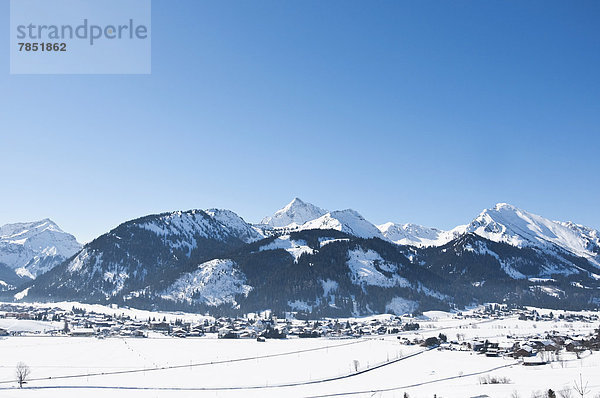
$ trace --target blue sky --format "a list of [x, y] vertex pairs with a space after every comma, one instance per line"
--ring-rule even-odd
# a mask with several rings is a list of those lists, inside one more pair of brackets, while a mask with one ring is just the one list
[[[29, 76], [9, 75], [8, 40], [0, 40], [0, 54], [5, 54], [0, 81], [0, 154], [1, 168], [0, 224], [50, 217], [85, 242], [128, 219], [162, 211], [216, 207], [232, 209], [249, 221], [256, 221], [297, 197], [329, 209], [354, 208], [373, 222], [412, 222], [446, 229], [472, 220], [482, 209], [504, 201], [553, 219], [570, 220], [600, 229], [599, 145], [600, 141], [600, 3], [595, 1], [562, 2], [546, 1], [376, 1], [239, 1], [153, 0], [151, 76]], [[9, 1], [0, 2], [0, 31], [8, 32]]]

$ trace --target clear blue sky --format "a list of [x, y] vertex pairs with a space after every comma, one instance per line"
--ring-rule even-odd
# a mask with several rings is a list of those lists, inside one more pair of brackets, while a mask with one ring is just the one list
[[[216, 207], [232, 209], [249, 221], [256, 221], [297, 197], [329, 209], [354, 208], [373, 222], [413, 222], [446, 229], [468, 221], [497, 202], [507, 202], [553, 219], [570, 220], [600, 229], [600, 1], [241, 1], [153, 0], [152, 76], [9, 76], [8, 39], [0, 41], [3, 71], [0, 75], [0, 159], [1, 165], [0, 224], [50, 217], [85, 242], [128, 219], [161, 211]], [[0, 31], [8, 33], [9, 3], [0, 2]]]

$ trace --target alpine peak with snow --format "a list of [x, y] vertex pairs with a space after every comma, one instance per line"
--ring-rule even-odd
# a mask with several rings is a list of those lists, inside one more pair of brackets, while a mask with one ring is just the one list
[[320, 217], [327, 213], [327, 211], [309, 203], [305, 203], [300, 199], [296, 197], [289, 203], [281, 209], [275, 212], [273, 216], [265, 217], [260, 223], [273, 228], [297, 227], [307, 222]]
[[296, 197], [284, 207], [276, 212], [273, 216], [264, 218], [261, 223], [270, 227], [291, 230], [332, 229], [348, 233], [355, 236], [366, 238], [377, 237], [384, 238], [381, 232], [371, 223], [354, 210], [350, 209], [329, 212], [314, 205], [303, 201]]
[[598, 258], [600, 251], [600, 236], [599, 231], [569, 222], [563, 222], [553, 221], [518, 208], [506, 203], [498, 203], [495, 207], [485, 210], [467, 226], [466, 231], [471, 232], [495, 242], [504, 242], [514, 246], [521, 247], [533, 246], [543, 248], [550, 248], [557, 246], [569, 251], [575, 255], [590, 258]]
[[356, 211], [349, 209], [329, 212], [318, 218], [307, 222], [299, 228], [303, 230], [320, 229], [332, 229], [347, 233], [351, 235], [363, 238], [384, 238], [380, 230], [374, 225], [368, 221]]
[[[198, 311], [232, 315], [269, 309], [280, 312], [293, 311], [319, 316], [352, 316], [379, 313], [400, 313], [434, 309], [462, 308], [476, 303], [499, 302], [564, 309], [597, 308], [600, 303], [600, 234], [597, 230], [569, 222], [553, 221], [503, 203], [483, 211], [470, 222], [448, 231], [411, 224], [386, 223], [376, 226], [353, 210], [328, 211], [296, 198], [256, 226], [248, 223], [233, 211], [216, 209], [181, 211], [146, 216], [126, 222], [82, 247], [72, 245], [70, 253], [76, 254], [36, 278], [4, 290], [3, 297], [21, 300], [76, 300], [85, 302], [122, 304], [141, 307]], [[18, 240], [10, 227], [2, 230], [2, 239]]]
[[75, 254], [81, 247], [73, 235], [67, 233], [60, 229], [58, 225], [48, 218], [40, 221], [22, 223], [6, 224], [0, 228], [0, 290], [23, 280], [35, 279], [36, 276], [47, 271]]

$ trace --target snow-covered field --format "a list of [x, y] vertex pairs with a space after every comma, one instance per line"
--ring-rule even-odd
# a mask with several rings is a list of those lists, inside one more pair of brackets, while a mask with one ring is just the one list
[[[580, 360], [570, 353], [562, 353], [562, 361], [540, 366], [524, 367], [511, 358], [491, 358], [468, 351], [452, 351], [428, 350], [415, 345], [405, 345], [394, 335], [364, 337], [357, 339], [296, 339], [257, 341], [252, 339], [222, 340], [210, 336], [181, 339], [152, 334], [147, 338], [120, 338], [46, 337], [42, 335], [0, 337], [0, 397], [54, 397], [58, 396], [113, 397], [307, 397], [322, 396], [403, 397], [405, 392], [411, 397], [465, 397], [483, 396], [508, 398], [517, 390], [520, 397], [530, 397], [535, 391], [560, 390], [566, 386], [571, 387], [580, 374], [584, 381], [588, 381], [589, 397], [600, 394], [600, 353], [585, 353]], [[521, 321], [514, 318], [491, 320], [456, 319], [442, 312], [428, 312], [427, 318], [419, 319], [421, 330], [401, 334], [407, 338], [436, 336], [442, 331], [450, 340], [477, 338], [508, 342], [507, 335], [518, 336], [542, 335], [552, 330], [588, 335], [600, 325], [586, 322], [548, 321]], [[23, 390], [17, 389], [14, 380], [15, 364], [20, 361], [24, 362], [32, 369], [31, 380]], [[0, 322], [0, 328], [9, 326], [13, 330], [40, 330], [52, 324], [45, 322], [7, 320]], [[481, 385], [479, 378], [487, 375], [509, 378], [509, 384]]]

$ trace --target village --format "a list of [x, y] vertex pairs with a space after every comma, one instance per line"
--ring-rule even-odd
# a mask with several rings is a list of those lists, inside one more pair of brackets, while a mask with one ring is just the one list
[[[583, 313], [563, 311], [540, 311], [524, 308], [511, 308], [496, 304], [487, 305], [466, 313], [456, 312], [445, 320], [448, 326], [443, 326], [422, 315], [395, 316], [391, 315], [344, 319], [298, 320], [293, 313], [287, 313], [280, 319], [269, 310], [259, 314], [251, 313], [239, 318], [204, 316], [193, 321], [171, 315], [169, 320], [158, 313], [145, 319], [119, 312], [120, 307], [112, 306], [113, 313], [88, 311], [75, 305], [70, 310], [51, 306], [31, 306], [6, 303], [0, 305], [0, 319], [20, 321], [33, 321], [48, 323], [49, 327], [41, 330], [30, 331], [13, 328], [0, 327], [0, 336], [56, 336], [87, 337], [100, 339], [111, 338], [191, 338], [254, 339], [258, 342], [264, 342], [268, 339], [318, 338], [339, 339], [391, 337], [395, 336], [401, 345], [435, 348], [439, 350], [468, 351], [490, 357], [508, 357], [520, 360], [523, 365], [531, 366], [560, 361], [564, 352], [574, 353], [578, 358], [585, 353], [600, 350], [600, 319], [597, 313]], [[551, 324], [558, 321], [569, 323], [578, 322], [590, 325], [589, 332], [573, 329], [562, 330], [551, 327], [536, 333], [518, 334], [510, 330], [497, 338], [480, 338], [476, 332], [479, 324], [510, 318], [525, 322]], [[446, 329], [455, 330], [454, 334], [447, 333]], [[471, 330], [468, 334], [461, 331]]]

